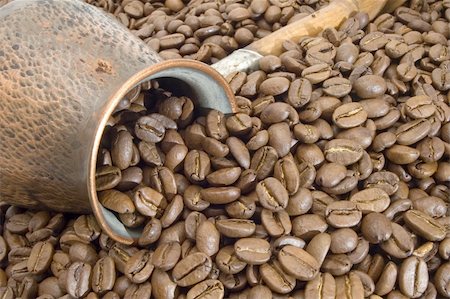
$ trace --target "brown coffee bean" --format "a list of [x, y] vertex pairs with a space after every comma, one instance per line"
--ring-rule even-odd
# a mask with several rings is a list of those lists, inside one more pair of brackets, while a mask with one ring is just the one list
[[420, 154], [420, 152], [416, 149], [408, 146], [396, 144], [386, 150], [385, 153], [387, 158], [394, 163], [399, 164], [408, 164], [413, 162], [417, 160]]
[[245, 169], [248, 169], [250, 166], [250, 154], [244, 143], [239, 139], [235, 137], [230, 137], [226, 140], [226, 144], [228, 145], [231, 154], [239, 165]]
[[234, 244], [234, 248], [236, 256], [241, 260], [249, 264], [254, 265], [258, 265], [265, 264], [269, 260], [271, 255], [271, 251], [270, 244], [266, 241], [262, 239], [254, 238], [241, 238]]
[[355, 202], [351, 201], [336, 201], [331, 203], [326, 206], [325, 214], [327, 222], [334, 227], [339, 228], [350, 227], [354, 226], [358, 224], [362, 218], [362, 211]]
[[[287, 102], [289, 104], [295, 108], [299, 108], [305, 105], [310, 101], [312, 92], [312, 86], [309, 80], [302, 78], [294, 80], [291, 84], [290, 84], [288, 93]], [[324, 83], [325, 84], [326, 80]]]
[[422, 237], [428, 240], [433, 241], [440, 241], [445, 237], [446, 233], [445, 228], [439, 223], [434, 219], [422, 212], [417, 210], [410, 210], [405, 213], [403, 218], [405, 222], [410, 229]]
[[357, 79], [353, 84], [353, 89], [359, 97], [364, 99], [373, 98], [381, 96], [386, 92], [387, 88], [386, 82], [382, 77], [375, 75], [365, 75]]
[[250, 236], [254, 233], [256, 228], [255, 224], [252, 220], [236, 219], [224, 219], [222, 220], [217, 220], [215, 224], [217, 229], [223, 235], [230, 238], [241, 238]]
[[141, 235], [138, 240], [138, 244], [141, 246], [145, 246], [153, 243], [157, 241], [159, 238], [161, 234], [162, 228], [161, 222], [160, 220], [156, 218], [152, 218], [144, 227]]
[[159, 245], [155, 250], [151, 258], [151, 262], [155, 267], [165, 271], [171, 270], [175, 266], [179, 259], [181, 255], [181, 247], [179, 243], [175, 242], [164, 243]]
[[278, 211], [286, 208], [289, 198], [288, 192], [287, 192], [286, 188], [282, 185], [280, 181], [272, 177], [268, 177], [270, 178], [265, 179], [257, 184], [256, 189], [257, 194], [260, 204], [265, 208], [274, 211]]
[[218, 253], [215, 260], [218, 268], [219, 268], [219, 270], [227, 274], [236, 274], [242, 271], [247, 265], [248, 264], [244, 262], [240, 260], [239, 260], [235, 253], [234, 247], [232, 246], [226, 246], [221, 249]]
[[46, 271], [50, 266], [52, 259], [54, 251], [53, 245], [49, 243], [45, 242], [37, 242], [33, 247], [30, 253], [27, 263], [27, 268], [30, 273], [36, 274], [40, 274]]
[[180, 286], [184, 287], [194, 285], [205, 279], [211, 271], [211, 267], [212, 263], [210, 258], [206, 254], [199, 252], [189, 255], [178, 262], [173, 270], [173, 277], [175, 282]]
[[426, 264], [422, 259], [413, 256], [408, 258], [403, 261], [399, 270], [399, 274], [398, 278], [400, 289], [404, 294], [411, 298], [415, 298], [421, 296], [425, 291], [427, 287], [429, 277]]
[[279, 157], [284, 157], [289, 153], [291, 146], [291, 134], [288, 123], [283, 122], [281, 123], [273, 124], [267, 129], [269, 137], [268, 144], [276, 150]]
[[228, 186], [230, 187], [213, 187], [202, 189], [200, 193], [201, 198], [206, 201], [213, 204], [226, 204], [234, 201], [239, 198], [240, 194], [240, 189], [236, 187], [232, 187]]
[[294, 235], [301, 238], [305, 240], [309, 240], [319, 233], [325, 232], [328, 226], [323, 218], [315, 214], [306, 214], [295, 217], [292, 222], [293, 230]]
[[81, 262], [75, 262], [68, 268], [66, 284], [66, 289], [69, 294], [70, 295], [77, 298], [85, 296], [90, 290], [91, 269], [92, 269], [91, 265]]
[[161, 207], [164, 205], [164, 198], [162, 194], [153, 189], [149, 187], [141, 187], [135, 191], [133, 199], [135, 205], [137, 210], [142, 214], [151, 217], [155, 216], [158, 214], [162, 213]]
[[355, 142], [351, 140], [343, 139], [333, 139], [326, 144], [324, 150], [324, 154], [326, 159], [331, 162], [341, 164], [345, 166], [352, 164], [356, 162], [361, 158], [363, 154], [363, 150], [361, 146]]
[[337, 277], [335, 282], [336, 284], [336, 297], [346, 296], [350, 296], [356, 298], [363, 298], [365, 293], [363, 284], [360, 277], [353, 271], [348, 274], [344, 276]]
[[365, 239], [371, 243], [376, 244], [387, 240], [391, 237], [392, 233], [392, 228], [391, 223], [388, 218], [384, 215], [380, 213], [369, 213], [368, 215], [364, 216], [361, 225], [361, 231]]
[[334, 276], [339, 276], [348, 273], [353, 265], [347, 255], [343, 254], [329, 254], [325, 259], [322, 264], [322, 271], [327, 272], [333, 275]]
[[196, 239], [195, 237], [197, 247], [200, 251], [210, 256], [214, 255], [219, 251], [220, 235], [219, 231], [216, 228], [214, 224], [209, 221], [203, 221], [198, 227], [196, 233]]
[[285, 273], [280, 264], [277, 260], [273, 260], [260, 266], [260, 271], [262, 279], [272, 291], [283, 294], [287, 294], [293, 290], [296, 284], [295, 278]]
[[305, 289], [305, 299], [319, 298], [328, 299], [335, 298], [336, 294], [335, 278], [331, 274], [327, 273], [319, 273], [315, 278], [307, 283]]
[[410, 145], [415, 143], [421, 140], [426, 137], [430, 130], [431, 129], [431, 125], [429, 121], [425, 119], [419, 119], [409, 122], [398, 127], [396, 131], [397, 139], [397, 143], [404, 145]]
[[199, 182], [204, 181], [206, 177], [210, 172], [211, 168], [209, 156], [205, 152], [197, 150], [192, 150], [186, 155], [184, 163], [184, 171], [186, 176], [190, 181], [195, 182]]
[[268, 234], [275, 237], [291, 233], [292, 225], [288, 213], [285, 211], [281, 211], [275, 212], [267, 209], [263, 209], [261, 213], [261, 221]]
[[331, 234], [331, 240], [330, 249], [332, 253], [337, 254], [344, 253], [348, 253], [352, 251], [356, 248], [358, 241], [358, 237], [356, 233], [351, 229], [345, 228], [335, 230]]
[[186, 296], [187, 299], [192, 299], [196, 298], [200, 299], [207, 298], [215, 298], [222, 299], [224, 296], [224, 287], [222, 283], [218, 280], [214, 280], [210, 279], [211, 280], [205, 280], [197, 284], [192, 288], [189, 290]]
[[131, 134], [127, 131], [120, 131], [114, 139], [111, 149], [111, 156], [113, 164], [122, 170], [128, 168], [131, 163], [133, 152], [133, 143]]
[[288, 79], [281, 77], [272, 77], [274, 78], [269, 78], [262, 82], [260, 86], [260, 92], [264, 95], [269, 95], [276, 96], [281, 94], [285, 92], [289, 89], [290, 83]]
[[111, 257], [107, 256], [98, 260], [93, 268], [92, 273], [92, 290], [97, 293], [102, 294], [113, 289], [114, 285], [116, 281], [116, 276], [114, 260]]
[[358, 126], [365, 122], [367, 118], [367, 113], [364, 109], [362, 105], [356, 102], [354, 103], [348, 103], [338, 107], [333, 113], [333, 121], [338, 127], [343, 128], [350, 128]]
[[388, 194], [383, 190], [379, 188], [369, 188], [358, 192], [351, 196], [350, 201], [356, 203], [357, 207], [365, 214], [372, 212], [376, 212], [380, 213], [387, 209], [390, 203], [390, 199]]
[[95, 176], [96, 182], [96, 191], [100, 191], [113, 188], [117, 186], [121, 180], [122, 176], [121, 172], [119, 168], [114, 166], [104, 165], [106, 166], [97, 167]]
[[100, 202], [105, 208], [109, 209], [118, 213], [133, 213], [135, 210], [135, 206], [131, 198], [125, 193], [123, 193], [114, 189], [110, 189], [108, 190], [102, 191], [98, 193], [98, 197]]
[[293, 276], [297, 279], [304, 281], [308, 281], [313, 279], [318, 273], [319, 269], [319, 265], [313, 256], [312, 256], [306, 251], [300, 248], [291, 245], [283, 246], [278, 255], [278, 259], [283, 269], [289, 274]]
[[343, 165], [335, 163], [328, 163], [320, 167], [316, 175], [316, 183], [319, 185], [326, 187], [334, 187], [346, 177], [347, 169]]

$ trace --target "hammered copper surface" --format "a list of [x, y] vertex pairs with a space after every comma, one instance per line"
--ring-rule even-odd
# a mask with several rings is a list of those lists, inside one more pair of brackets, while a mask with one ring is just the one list
[[[20, 206], [80, 213], [94, 211], [103, 229], [113, 235], [97, 200], [94, 181], [96, 154], [104, 124], [115, 106], [128, 90], [147, 78], [171, 75], [171, 69], [181, 66], [180, 74], [192, 72], [197, 76], [211, 81], [213, 87], [192, 87], [205, 89], [205, 94], [221, 96], [230, 99], [234, 96], [223, 78], [216, 72], [202, 63], [190, 61], [168, 61], [160, 63], [162, 59], [139, 39], [131, 34], [127, 29], [100, 10], [77, 0], [23, 0], [11, 2], [0, 9], [0, 36], [2, 43], [0, 56], [0, 200]], [[221, 101], [217, 98], [202, 99], [213, 104]], [[226, 101], [229, 108], [234, 109], [232, 101]], [[195, 90], [199, 95], [203, 92]]]

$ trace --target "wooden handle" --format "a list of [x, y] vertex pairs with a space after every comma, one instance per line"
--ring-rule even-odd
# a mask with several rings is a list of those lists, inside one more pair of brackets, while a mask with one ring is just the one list
[[380, 12], [387, 0], [334, 0], [329, 5], [306, 17], [290, 24], [253, 43], [246, 47], [246, 49], [252, 50], [264, 55], [280, 55], [282, 52], [282, 42], [287, 39], [297, 42], [302, 36], [315, 36], [327, 28], [338, 26], [353, 13], [359, 11], [367, 12], [371, 20]]

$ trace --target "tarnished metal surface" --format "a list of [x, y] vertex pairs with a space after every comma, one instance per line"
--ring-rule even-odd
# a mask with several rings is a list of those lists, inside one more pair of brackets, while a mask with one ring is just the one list
[[141, 232], [127, 230], [112, 213], [105, 212], [97, 200], [95, 188], [95, 168], [98, 148], [105, 124], [116, 105], [129, 90], [146, 79], [173, 76], [185, 81], [199, 98], [200, 105], [220, 109], [226, 112], [232, 111], [233, 95], [225, 80], [215, 71], [203, 63], [185, 60], [162, 61], [160, 57], [138, 38], [133, 36], [126, 28], [100, 10], [77, 0], [21, 0], [11, 2], [0, 9], [0, 106], [0, 200], [25, 207], [36, 207], [69, 212], [88, 212], [93, 211], [104, 231], [119, 242], [130, 243]]

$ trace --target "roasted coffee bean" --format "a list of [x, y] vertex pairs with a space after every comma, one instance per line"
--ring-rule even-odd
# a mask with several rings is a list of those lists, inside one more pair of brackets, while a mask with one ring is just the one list
[[272, 291], [283, 294], [287, 294], [293, 290], [296, 284], [295, 278], [284, 272], [279, 262], [274, 260], [260, 266], [260, 270], [261, 276], [263, 280]]
[[357, 143], [351, 140], [343, 139], [333, 139], [326, 144], [324, 150], [324, 155], [326, 159], [330, 162], [341, 164], [345, 166], [352, 164], [356, 162], [361, 158], [363, 154], [363, 150], [361, 146]]
[[227, 274], [236, 274], [240, 272], [246, 267], [247, 263], [246, 263], [242, 261], [236, 256], [235, 251], [233, 246], [226, 246], [221, 249], [218, 253], [215, 260], [218, 267], [220, 271], [222, 271]]
[[411, 298], [415, 298], [421, 296], [426, 290], [429, 278], [428, 272], [426, 264], [422, 259], [413, 256], [404, 260], [401, 265], [399, 271], [398, 278], [400, 290], [406, 295]]
[[350, 296], [356, 298], [363, 298], [365, 294], [364, 286], [359, 275], [353, 271], [348, 274], [344, 276], [337, 277], [335, 282], [336, 284], [336, 296], [339, 297], [346, 296]]
[[257, 194], [260, 204], [265, 208], [274, 211], [278, 211], [286, 208], [289, 198], [288, 192], [284, 186], [276, 179], [271, 177], [264, 180], [257, 184], [256, 189]]
[[315, 258], [306, 251], [300, 248], [291, 245], [287, 245], [282, 248], [278, 254], [278, 259], [283, 269], [289, 274], [293, 276], [298, 280], [307, 281], [312, 280], [318, 273], [319, 269], [319, 265]]
[[113, 289], [114, 285], [116, 281], [116, 276], [114, 260], [111, 257], [107, 256], [98, 260], [93, 268], [92, 273], [92, 289], [94, 292], [102, 294]]
[[85, 296], [90, 290], [91, 270], [92, 269], [91, 265], [81, 262], [75, 262], [68, 268], [66, 284], [65, 287], [68, 293], [72, 296], [77, 298]]
[[254, 265], [260, 265], [265, 263], [269, 260], [271, 255], [271, 251], [270, 244], [266, 241], [262, 239], [254, 238], [241, 238], [234, 244], [234, 248], [236, 256], [241, 260], [249, 264]]
[[354, 103], [348, 103], [338, 107], [333, 113], [333, 121], [338, 127], [343, 128], [350, 128], [358, 126], [365, 122], [367, 118], [367, 113], [364, 109], [362, 105], [356, 102]]
[[133, 199], [135, 205], [137, 210], [142, 214], [146, 216], [152, 217], [156, 215], [162, 213], [161, 208], [164, 203], [164, 198], [162, 194], [153, 189], [149, 187], [141, 187], [135, 191]]
[[189, 255], [178, 262], [173, 270], [172, 274], [175, 282], [180, 286], [184, 287], [194, 285], [198, 283], [206, 278], [210, 272], [212, 267], [212, 262], [210, 258], [206, 254], [199, 252]]
[[331, 203], [326, 206], [325, 215], [328, 223], [334, 227], [341, 228], [347, 227], [351, 227], [357, 225], [361, 221], [362, 217], [362, 211], [355, 202], [349, 201], [336, 201]]
[[179, 259], [181, 255], [181, 247], [179, 243], [175, 242], [169, 242], [161, 244], [157, 247], [152, 255], [151, 263], [152, 263], [154, 267], [158, 268], [164, 271], [170, 270], [175, 266]]
[[196, 245], [199, 251], [203, 252], [209, 256], [213, 255], [219, 251], [220, 239], [220, 233], [216, 228], [214, 224], [209, 221], [203, 221], [198, 227], [196, 233]]
[[218, 280], [205, 280], [200, 283], [196, 284], [193, 288], [190, 289], [186, 296], [187, 299], [192, 299], [196, 298], [200, 299], [207, 298], [215, 298], [222, 299], [224, 296], [224, 287], [222, 283]]
[[387, 209], [390, 203], [390, 199], [388, 194], [383, 190], [379, 188], [369, 188], [358, 192], [351, 196], [350, 201], [356, 203], [357, 206], [363, 213], [378, 212], [380, 213]]
[[135, 210], [135, 206], [132, 199], [125, 193], [118, 191], [114, 189], [107, 189], [109, 190], [102, 191], [98, 193], [98, 197], [101, 204], [106, 208], [110, 210], [114, 211], [118, 213], [133, 213]]
[[446, 232], [445, 228], [441, 224], [431, 217], [424, 213], [418, 210], [412, 210], [406, 211], [403, 218], [408, 227], [420, 236], [428, 240], [433, 241], [438, 241], [442, 240], [445, 236]]
[[219, 232], [223, 235], [230, 238], [237, 238], [250, 237], [255, 231], [256, 227], [255, 223], [251, 220], [239, 219], [224, 219], [222, 220], [217, 220], [215, 224]]
[[392, 228], [391, 223], [388, 218], [384, 215], [380, 213], [373, 212], [363, 217], [361, 224], [361, 231], [365, 239], [372, 243], [377, 244], [387, 240], [391, 237], [392, 233]]

